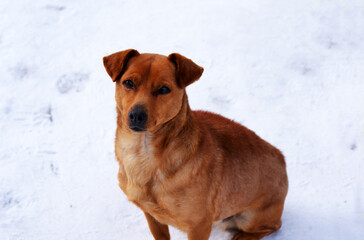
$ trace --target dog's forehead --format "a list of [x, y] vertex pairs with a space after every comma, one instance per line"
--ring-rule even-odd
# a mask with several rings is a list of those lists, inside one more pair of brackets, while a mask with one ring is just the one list
[[156, 54], [142, 54], [131, 59], [128, 65], [128, 72], [132, 73], [136, 73], [141, 74], [143, 78], [152, 79], [156, 79], [162, 78], [166, 79], [171, 78], [175, 76], [175, 67], [173, 63], [165, 56]]

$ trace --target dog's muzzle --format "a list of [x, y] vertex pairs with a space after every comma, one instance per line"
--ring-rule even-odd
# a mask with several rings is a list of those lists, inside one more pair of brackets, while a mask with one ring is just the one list
[[148, 116], [145, 107], [142, 105], [136, 105], [129, 113], [129, 128], [137, 132], [145, 131], [146, 129], [146, 124]]

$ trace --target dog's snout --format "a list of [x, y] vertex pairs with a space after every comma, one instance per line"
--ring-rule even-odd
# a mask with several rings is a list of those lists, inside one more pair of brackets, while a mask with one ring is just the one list
[[129, 114], [129, 119], [131, 123], [138, 125], [144, 124], [145, 123], [147, 118], [147, 114], [143, 111], [139, 110], [132, 110]]
[[148, 116], [144, 107], [142, 106], [135, 106], [129, 113], [129, 126], [132, 130], [137, 131], [144, 131], [146, 127], [146, 124]]

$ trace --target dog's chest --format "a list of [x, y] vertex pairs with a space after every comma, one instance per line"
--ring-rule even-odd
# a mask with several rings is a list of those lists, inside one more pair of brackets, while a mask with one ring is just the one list
[[[153, 145], [150, 138], [135, 138], [127, 139], [117, 138], [116, 145], [116, 154], [120, 164], [119, 177], [120, 186], [123, 191], [127, 195], [128, 199], [138, 206], [145, 212], [150, 214], [161, 223], [177, 226], [181, 229], [187, 229], [190, 217], [194, 213], [186, 210], [188, 205], [193, 206], [197, 205], [196, 198], [185, 197], [197, 195], [193, 187], [189, 191], [183, 183], [177, 180], [173, 181], [168, 177], [163, 172], [160, 168], [158, 161], [166, 163], [165, 161], [155, 158]], [[171, 165], [173, 169], [177, 169], [181, 163], [178, 157], [179, 151], [175, 148], [172, 155], [167, 156], [169, 160], [174, 159], [175, 164]], [[182, 171], [173, 176], [176, 179], [185, 179], [186, 173]]]
[[164, 177], [162, 172], [159, 168], [153, 153], [154, 149], [150, 139], [142, 138], [138, 139], [126, 139], [122, 142], [117, 140], [116, 149], [116, 153], [120, 163], [122, 171], [119, 171], [119, 178], [120, 186], [129, 199], [144, 211], [149, 213], [161, 222], [175, 225], [170, 211], [176, 203], [173, 198], [167, 193], [169, 188], [163, 183]]
[[154, 198], [151, 195], [151, 186], [155, 180], [156, 172], [158, 172], [158, 165], [153, 155], [154, 149], [150, 137], [145, 134], [138, 136], [133, 136], [130, 138], [121, 139], [116, 147], [116, 151], [117, 156], [120, 160], [121, 168], [125, 171], [119, 178], [120, 183], [129, 200], [135, 202], [150, 201]]

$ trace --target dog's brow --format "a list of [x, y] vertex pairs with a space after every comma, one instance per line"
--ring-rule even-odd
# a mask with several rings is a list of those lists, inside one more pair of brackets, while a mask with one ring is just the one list
[[129, 74], [124, 76], [123, 79], [128, 80], [126, 79], [130, 80], [128, 79], [132, 80], [136, 80], [135, 81], [139, 79], [137, 78], [139, 78], [137, 74], [133, 73], [131, 73]]
[[164, 86], [171, 87], [170, 84], [171, 86], [170, 82], [162, 78], [161, 80], [153, 84], [153, 88], [156, 88], [156, 90]]
[[155, 57], [151, 57], [153, 58], [150, 58], [150, 62], [148, 66], [146, 74], [147, 74], [147, 78], [149, 79], [149, 77], [152, 65], [154, 61]]

